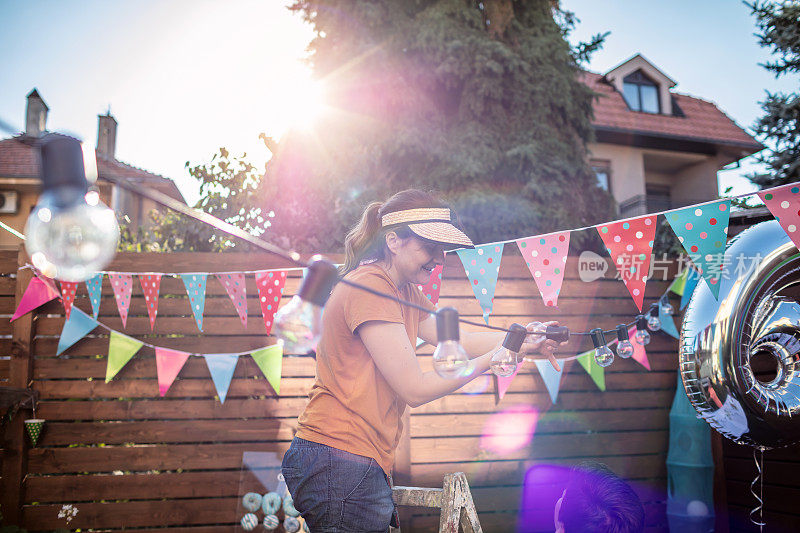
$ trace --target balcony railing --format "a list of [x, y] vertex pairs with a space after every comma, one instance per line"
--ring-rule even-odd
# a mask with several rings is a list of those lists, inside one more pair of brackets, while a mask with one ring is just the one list
[[658, 212], [712, 200], [712, 198], [698, 199], [700, 198], [675, 200], [661, 196], [637, 195], [624, 201], [619, 204], [619, 217], [624, 218]]

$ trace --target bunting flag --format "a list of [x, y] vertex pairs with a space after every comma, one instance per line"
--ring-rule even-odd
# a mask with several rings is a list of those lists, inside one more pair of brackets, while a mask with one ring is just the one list
[[282, 372], [282, 361], [283, 353], [281, 344], [276, 344], [253, 352], [252, 351], [251, 356], [267, 379], [276, 394], [280, 395], [280, 383]]
[[193, 313], [199, 330], [203, 332], [203, 319], [205, 300], [206, 284], [207, 274], [180, 274], [189, 297], [191, 309]]
[[64, 281], [60, 281], [62, 302], [65, 310], [65, 317], [69, 319], [71, 311], [74, 301], [78, 284], [77, 282]]
[[698, 206], [692, 206], [673, 212], [664, 214], [666, 218], [682, 245], [684, 249], [700, 272], [714, 296], [718, 298], [720, 285], [721, 271], [725, 249], [730, 211], [730, 200], [722, 200]]
[[93, 330], [99, 325], [98, 322], [76, 307], [64, 324], [58, 343], [56, 355], [58, 356]]
[[696, 271], [687, 269], [688, 272], [683, 294], [682, 295], [680, 305], [680, 310], [683, 310], [689, 302], [695, 290], [701, 276]]
[[651, 255], [655, 235], [657, 215], [649, 215], [630, 220], [603, 224], [596, 227], [621, 277], [641, 313], [644, 298], [646, 282], [649, 275]]
[[132, 291], [132, 276], [128, 274], [118, 274], [109, 274], [109, 279], [112, 286], [118, 309], [124, 328], [126, 324]]
[[666, 298], [666, 296], [659, 301], [659, 318], [661, 322], [661, 331], [677, 339], [680, 339], [680, 334], [677, 329], [672, 315], [664, 312], [664, 305]]
[[59, 297], [58, 292], [54, 288], [37, 277], [33, 277], [26, 288], [21, 299], [19, 304], [10, 320], [13, 321], [19, 318], [29, 312], [54, 299]]
[[161, 274], [140, 274], [139, 276], [142, 289], [145, 298], [147, 310], [150, 319], [151, 331], [153, 330], [158, 310], [158, 303]]
[[516, 243], [532, 275], [546, 306], [557, 306], [557, 301], [563, 281], [564, 273], [569, 249], [570, 235], [569, 230], [540, 237], [529, 237], [517, 240]]
[[522, 365], [517, 365], [517, 367], [512, 375], [508, 377], [495, 376], [496, 380], [497, 390], [497, 402], [499, 402], [504, 396], [511, 384], [511, 383], [516, 376], [521, 366]]
[[456, 251], [463, 265], [473, 291], [483, 311], [483, 318], [488, 326], [488, 318], [492, 311], [495, 291], [503, 249], [503, 244], [487, 244], [471, 249], [460, 249]]
[[424, 285], [419, 285], [420, 289], [427, 298], [435, 305], [438, 303], [443, 275], [443, 265], [437, 265], [432, 271], [429, 282]]
[[258, 291], [262, 314], [267, 333], [270, 334], [272, 328], [274, 316], [278, 308], [283, 291], [287, 275], [287, 271], [257, 271], [255, 274], [256, 283]]
[[244, 328], [247, 328], [247, 309], [246, 286], [245, 275], [242, 273], [221, 273], [216, 275], [217, 278], [224, 287], [238, 314]]
[[606, 389], [604, 372], [604, 368], [599, 366], [595, 361], [594, 356], [594, 349], [578, 356], [577, 360], [586, 371], [600, 390], [605, 391]]
[[673, 281], [669, 287], [668, 290], [680, 296], [684, 294], [685, 287], [688, 273], [688, 269], [684, 268], [680, 273]]
[[101, 299], [103, 273], [99, 273], [85, 281], [93, 313], [94, 320], [98, 318]]
[[238, 359], [238, 355], [234, 354], [205, 354], [204, 357], [219, 397], [221, 403], [224, 403], [235, 369]]
[[628, 330], [630, 340], [634, 348], [634, 352], [632, 358], [638, 362], [648, 370], [651, 370], [650, 364], [646, 352], [645, 347], [637, 342], [634, 338], [637, 330], [635, 325]]
[[109, 341], [108, 358], [105, 382], [109, 383], [117, 374], [138, 351], [143, 346], [142, 342], [112, 330], [110, 334]]
[[552, 403], [555, 404], [556, 402], [560, 386], [560, 380], [563, 372], [564, 364], [564, 360], [558, 360], [561, 370], [556, 370], [548, 360], [535, 359], [534, 362], [544, 382], [546, 388], [551, 398]]
[[798, 249], [800, 249], [800, 210], [800, 186], [797, 184], [790, 184], [775, 189], [768, 192], [759, 192], [758, 195]]
[[155, 351], [159, 391], [160, 396], [164, 397], [190, 355], [189, 353], [160, 347], [155, 347]]

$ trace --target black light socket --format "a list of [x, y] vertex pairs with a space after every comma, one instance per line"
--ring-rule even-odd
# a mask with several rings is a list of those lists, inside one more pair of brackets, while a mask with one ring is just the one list
[[638, 331], [647, 331], [648, 328], [647, 323], [647, 319], [645, 315], [637, 315], [636, 322], [637, 326], [636, 326]]
[[601, 328], [595, 328], [590, 331], [590, 335], [595, 348], [599, 348], [606, 345], [604, 334], [604, 330]]
[[519, 353], [527, 335], [527, 331], [525, 327], [519, 324], [515, 323], [509, 327], [509, 331], [506, 336], [503, 342], [503, 346], [512, 352]]
[[77, 139], [63, 135], [50, 133], [42, 137], [37, 143], [39, 151], [40, 163], [40, 178], [42, 182], [42, 194], [47, 194], [57, 206], [62, 207], [72, 204], [87, 193], [88, 189], [81, 143]]
[[452, 340], [457, 341], [459, 340], [459, 332], [458, 311], [452, 307], [446, 307], [439, 309], [436, 313], [437, 339], [440, 342]]
[[617, 339], [621, 342], [629, 340], [629, 336], [628, 329], [626, 324], [621, 324], [616, 327]]
[[654, 303], [650, 305], [649, 312], [650, 315], [657, 317], [659, 316], [659, 305], [658, 303]]
[[306, 276], [302, 283], [297, 295], [305, 301], [323, 308], [329, 297], [332, 289], [338, 280], [338, 269], [333, 263], [319, 255], [313, 257]]
[[548, 325], [546, 328], [546, 338], [549, 340], [560, 342], [560, 343], [569, 341], [570, 331], [568, 327], [564, 326], [560, 326]]

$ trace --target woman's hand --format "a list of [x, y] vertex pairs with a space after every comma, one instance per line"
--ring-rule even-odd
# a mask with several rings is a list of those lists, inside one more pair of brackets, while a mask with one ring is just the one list
[[[545, 335], [528, 335], [523, 344], [523, 351], [527, 353], [537, 352], [543, 355], [549, 360], [551, 364], [557, 371], [561, 370], [560, 366], [554, 355], [556, 348], [561, 344], [556, 341], [547, 339]], [[540, 322], [537, 321], [527, 324], [526, 328], [529, 333], [545, 333], [547, 326], [554, 326], [559, 325], [557, 321]]]

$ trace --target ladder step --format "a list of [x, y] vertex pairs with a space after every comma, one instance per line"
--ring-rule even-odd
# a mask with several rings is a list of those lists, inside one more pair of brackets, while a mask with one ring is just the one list
[[395, 504], [399, 506], [442, 508], [443, 488], [426, 488], [414, 487], [394, 486], [392, 490], [392, 497]]

